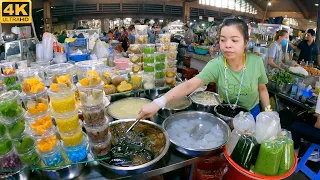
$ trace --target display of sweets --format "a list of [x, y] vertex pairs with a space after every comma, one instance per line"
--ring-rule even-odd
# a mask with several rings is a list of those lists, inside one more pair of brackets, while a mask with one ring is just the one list
[[45, 68], [44, 70], [46, 74], [46, 79], [48, 79], [49, 83], [49, 85], [54, 84], [55, 84], [55, 86], [59, 84], [64, 84], [70, 88], [73, 83], [73, 75], [76, 71], [75, 67], [73, 64], [65, 63], [60, 63], [62, 64], [57, 64], [51, 65]]
[[5, 138], [0, 140], [0, 170], [8, 171], [13, 170], [18, 170], [23, 167], [22, 166], [21, 161], [14, 148], [13, 147], [12, 142], [8, 139]]
[[67, 88], [63, 89], [63, 88], [54, 89], [56, 88], [50, 88], [48, 92], [51, 102], [51, 106], [55, 113], [64, 113], [74, 111], [75, 107], [75, 90], [76, 90], [75, 86], [72, 86], [71, 89]]
[[95, 106], [101, 104], [102, 104], [103, 100], [104, 93], [103, 92], [103, 84], [102, 86], [98, 86], [94, 88], [83, 87], [83, 86], [78, 83], [77, 86], [77, 87], [79, 94], [81, 105], [88, 106]]
[[42, 81], [40, 77], [40, 73], [39, 73], [37, 68], [26, 68], [17, 71], [17, 75], [18, 79], [21, 84], [22, 88], [22, 92], [23, 92], [28, 95], [32, 94], [36, 94], [41, 92], [45, 90], [45, 85]]
[[58, 113], [52, 112], [52, 116], [53, 116], [57, 126], [60, 132], [69, 132], [77, 130], [80, 126], [79, 120], [78, 109], [74, 109], [76, 110], [66, 113]]
[[143, 46], [143, 53], [146, 54], [154, 54], [155, 50], [155, 44], [146, 44], [144, 45]]
[[110, 132], [108, 134], [108, 139], [105, 140], [105, 141], [97, 143], [90, 142], [90, 145], [91, 149], [95, 156], [99, 156], [98, 157], [107, 155], [111, 149], [111, 140], [112, 136]]
[[38, 153], [39, 153], [41, 159], [45, 165], [50, 167], [51, 166], [56, 166], [60, 164], [63, 160], [63, 158], [60, 143], [59, 141], [55, 141], [55, 143], [52, 142], [52, 146], [53, 145], [51, 149], [47, 151], [42, 151], [38, 149]]
[[83, 137], [82, 140], [83, 141], [79, 144], [74, 146], [66, 146], [63, 144], [62, 143], [62, 147], [66, 154], [69, 160], [73, 163], [79, 162], [85, 160], [87, 157], [87, 153], [88, 141], [87, 137]]
[[148, 40], [148, 35], [136, 35], [135, 38], [135, 44], [147, 44]]
[[72, 131], [64, 132], [63, 132], [58, 129], [62, 142], [63, 140], [64, 145], [69, 147], [71, 146], [75, 146], [80, 144], [83, 138], [83, 132], [81, 127], [79, 125], [78, 128]]
[[30, 136], [26, 134], [22, 134], [22, 136], [18, 138], [14, 139], [12, 139], [13, 144], [21, 160], [24, 165], [35, 165], [39, 163], [39, 157], [35, 150], [35, 145], [34, 141]]
[[85, 123], [84, 122], [84, 126], [86, 130], [87, 134], [90, 139], [91, 142], [96, 143], [102, 142], [106, 140], [108, 137], [108, 132], [109, 122], [107, 118], [103, 118], [103, 121], [102, 119], [101, 124], [96, 124], [93, 126], [88, 125]]
[[151, 72], [152, 73], [145, 73], [147, 72], [143, 73], [143, 88], [146, 89], [153, 89], [155, 86], [155, 74]]
[[170, 43], [171, 39], [171, 34], [167, 33], [168, 34], [159, 34], [160, 43]]
[[48, 95], [47, 90], [46, 88], [41, 91], [37, 93], [31, 94], [30, 93], [28, 94], [24, 92], [23, 91], [20, 95], [21, 100], [22, 98], [22, 105], [27, 112], [32, 115], [34, 115], [42, 113], [47, 111], [49, 106], [48, 99]]
[[7, 131], [8, 133], [10, 138], [13, 139], [20, 138], [25, 130], [25, 118], [23, 113], [20, 117], [17, 117], [17, 119], [15, 121], [10, 124], [6, 124]]
[[19, 95], [19, 91], [15, 90], [13, 90], [0, 95], [0, 112], [1, 122], [7, 124], [9, 124], [13, 122], [24, 113], [23, 109], [19, 106], [18, 101]]
[[104, 119], [105, 113], [105, 109], [103, 104], [99, 105], [101, 106], [94, 106], [90, 107], [82, 106], [82, 111], [84, 119], [85, 124], [89, 126], [96, 126], [101, 124], [106, 120]]
[[167, 68], [165, 74], [165, 81], [168, 86], [175, 86], [176, 82], [176, 77], [177, 69], [175, 68]]
[[94, 60], [91, 60], [87, 61], [78, 62], [75, 64], [77, 71], [78, 79], [80, 84], [85, 87], [93, 87], [98, 86], [100, 85], [102, 80], [101, 79], [103, 71], [104, 65], [102, 61]]
[[143, 61], [143, 54], [137, 54], [131, 53], [133, 54], [129, 54], [129, 58], [131, 62], [132, 63], [136, 64], [137, 63], [142, 63]]
[[135, 73], [131, 72], [130, 74], [131, 84], [133, 85], [133, 89], [141, 89], [142, 85], [142, 75], [141, 71], [140, 73]]
[[50, 110], [47, 110], [47, 111], [36, 115], [32, 115], [28, 113], [26, 115], [26, 123], [29, 127], [29, 134], [31, 134], [33, 136], [39, 136], [44, 134], [51, 130], [53, 127], [52, 119], [51, 118], [51, 114]]

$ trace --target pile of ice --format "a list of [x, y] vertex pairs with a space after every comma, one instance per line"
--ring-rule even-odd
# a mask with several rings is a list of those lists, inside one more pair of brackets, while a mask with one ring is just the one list
[[[224, 133], [219, 125], [214, 125], [213, 123], [200, 119], [191, 120], [183, 119], [178, 119], [180, 120], [175, 120], [171, 123], [167, 129], [170, 139], [178, 145], [185, 147], [199, 150], [204, 149], [210, 149], [215, 148], [222, 145], [224, 141]], [[198, 124], [202, 124], [200, 129]]]

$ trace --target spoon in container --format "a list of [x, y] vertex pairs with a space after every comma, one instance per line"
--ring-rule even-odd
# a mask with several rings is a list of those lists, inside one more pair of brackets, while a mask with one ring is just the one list
[[218, 96], [214, 93], [213, 94], [218, 103], [218, 105], [222, 107], [222, 108], [224, 107], [220, 104], [222, 104]]
[[136, 119], [134, 123], [130, 126], [126, 132], [127, 134], [140, 120], [141, 119]]

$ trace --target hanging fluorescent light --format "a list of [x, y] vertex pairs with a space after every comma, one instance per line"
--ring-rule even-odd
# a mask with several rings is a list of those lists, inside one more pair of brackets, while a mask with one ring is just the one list
[[270, 1], [268, 2], [268, 6], [271, 6], [272, 5]]
[[196, 22], [196, 20], [193, 21]]
[[320, 5], [316, 3], [315, 6], [319, 6]]
[[163, 21], [164, 20], [160, 20], [158, 21], [162, 23]]

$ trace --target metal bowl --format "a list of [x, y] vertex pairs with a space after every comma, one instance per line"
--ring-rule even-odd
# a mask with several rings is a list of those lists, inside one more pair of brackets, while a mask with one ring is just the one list
[[[193, 104], [193, 109], [197, 111], [201, 111], [211, 113], [213, 112], [214, 108], [218, 103], [213, 105], [208, 105], [199, 103], [194, 101], [193, 98], [196, 95], [202, 93], [210, 94], [214, 99], [214, 94], [218, 97], [220, 96], [216, 93], [207, 91], [198, 91], [200, 92], [196, 92], [191, 95], [190, 98]], [[221, 98], [220, 101], [222, 102]]]
[[[188, 106], [187, 104], [186, 107], [178, 109], [170, 109], [166, 107], [165, 106], [162, 110], [161, 108], [158, 113], [159, 115], [160, 116], [165, 119], [166, 118], [178, 112], [190, 110], [192, 109], [192, 103], [190, 99], [186, 96], [182, 98], [186, 98], [189, 102]], [[163, 95], [159, 95], [160, 98]]]
[[167, 129], [172, 122], [178, 119], [185, 119], [189, 120], [200, 119], [206, 120], [212, 122], [214, 125], [219, 124], [222, 129], [225, 135], [224, 141], [222, 145], [215, 148], [209, 149], [194, 149], [182, 146], [178, 143], [170, 139], [171, 143], [175, 149], [184, 154], [187, 155], [195, 157], [204, 156], [209, 155], [215, 153], [219, 150], [228, 142], [230, 134], [230, 129], [228, 125], [222, 120], [212, 114], [204, 112], [196, 111], [189, 111], [185, 112], [180, 112], [173, 115], [165, 119], [165, 120], [162, 125], [163, 129]]
[[165, 87], [163, 88], [156, 88], [148, 90], [145, 90], [146, 97], [149, 99], [153, 100], [157, 98], [160, 94], [163, 94], [169, 91], [170, 89], [169, 87]]
[[80, 164], [69, 165], [57, 168], [58, 169], [50, 170], [41, 170], [43, 174], [51, 179], [73, 179], [81, 175], [82, 171], [85, 166], [85, 164], [83, 163], [78, 163]]
[[0, 173], [0, 179], [13, 180], [27, 180], [30, 174], [30, 171], [29, 171], [20, 170], [15, 172], [9, 173]]
[[[166, 139], [166, 143], [164, 148], [160, 155], [159, 154], [156, 158], [149, 162], [141, 165], [129, 167], [125, 167], [109, 165], [109, 164], [103, 161], [99, 161], [99, 163], [103, 166], [107, 168], [111, 171], [120, 175], [134, 175], [141, 174], [152, 169], [152, 168], [156, 163], [162, 159], [162, 158], [167, 152], [169, 148], [170, 142], [169, 137], [167, 133], [162, 127], [155, 123], [150, 121], [144, 120], [139, 121], [145, 123], [146, 123], [158, 129], [164, 134]], [[134, 119], [124, 119], [122, 120], [114, 121], [109, 124], [109, 128], [114, 124], [126, 122], [133, 122], [136, 120]]]
[[[107, 107], [107, 111], [108, 115], [114, 119], [119, 120], [117, 119], [122, 119], [124, 118], [114, 116], [110, 111], [111, 110], [109, 109], [117, 103], [121, 101], [124, 101], [130, 99], [138, 99], [145, 100], [151, 102], [151, 100], [145, 98], [135, 97], [131, 97], [129, 98], [125, 98], [112, 103]], [[137, 118], [135, 117], [127, 117], [130, 118]]]
[[276, 84], [276, 90], [282, 92], [280, 93], [286, 94], [290, 91], [292, 87], [292, 83], [287, 83], [289, 84], [280, 84], [282, 85]]
[[[234, 117], [226, 116], [225, 116], [217, 112], [217, 109], [218, 105], [214, 107], [214, 112], [217, 116], [223, 120], [228, 123], [232, 120], [233, 120]], [[246, 110], [244, 110], [246, 109], [238, 105], [236, 105], [236, 108], [242, 108], [244, 112], [249, 112]], [[222, 106], [230, 106], [227, 104], [222, 104]]]

